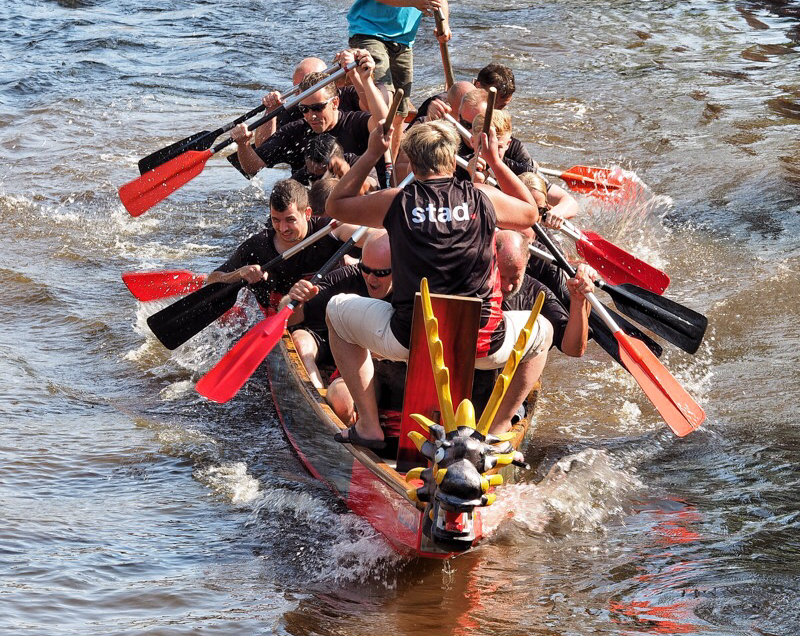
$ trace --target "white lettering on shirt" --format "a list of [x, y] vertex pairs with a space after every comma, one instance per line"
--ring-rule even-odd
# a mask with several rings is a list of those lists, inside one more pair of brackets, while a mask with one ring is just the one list
[[466, 202], [455, 206], [453, 209], [444, 206], [437, 209], [433, 203], [428, 204], [427, 208], [416, 207], [411, 210], [411, 221], [415, 224], [422, 224], [427, 220], [433, 223], [437, 222], [441, 223], [445, 223], [453, 221], [468, 221], [470, 218], [469, 206]]

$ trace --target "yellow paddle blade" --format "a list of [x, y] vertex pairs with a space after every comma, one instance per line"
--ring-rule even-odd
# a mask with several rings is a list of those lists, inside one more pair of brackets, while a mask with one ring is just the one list
[[455, 419], [449, 381], [449, 372], [443, 361], [443, 346], [438, 334], [438, 322], [433, 313], [427, 278], [423, 278], [420, 287], [422, 302], [422, 309], [430, 357], [433, 371], [433, 375], [440, 407], [442, 423], [447, 434], [456, 430]]
[[498, 377], [491, 395], [476, 428], [484, 436], [488, 433], [497, 411], [510, 384], [519, 362], [522, 357], [534, 326], [545, 300], [545, 293], [540, 291], [525, 326], [519, 335], [512, 351], [501, 373]]

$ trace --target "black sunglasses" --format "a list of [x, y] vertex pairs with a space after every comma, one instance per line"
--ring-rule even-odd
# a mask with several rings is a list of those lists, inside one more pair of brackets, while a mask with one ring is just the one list
[[371, 274], [377, 277], [381, 278], [389, 276], [391, 273], [391, 268], [383, 269], [374, 269], [367, 266], [363, 264], [363, 262], [359, 261], [358, 266], [359, 270], [366, 275], [370, 275]]
[[472, 123], [467, 121], [462, 118], [459, 118], [459, 122], [463, 128], [464, 127], [467, 130], [472, 130]]
[[298, 109], [302, 114], [306, 114], [311, 111], [318, 113], [323, 111], [327, 105], [333, 98], [333, 96], [324, 102], [317, 103], [309, 105], [301, 104], [298, 105]]

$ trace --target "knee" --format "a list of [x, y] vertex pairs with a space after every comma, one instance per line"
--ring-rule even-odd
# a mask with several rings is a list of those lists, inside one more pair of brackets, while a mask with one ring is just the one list
[[345, 383], [340, 377], [330, 384], [326, 393], [326, 400], [336, 415], [344, 424], [348, 425], [353, 423], [355, 419], [355, 410], [352, 397]]
[[312, 355], [316, 356], [317, 348], [314, 338], [305, 330], [297, 330], [291, 333], [292, 340], [299, 355], [301, 356], [308, 355]]

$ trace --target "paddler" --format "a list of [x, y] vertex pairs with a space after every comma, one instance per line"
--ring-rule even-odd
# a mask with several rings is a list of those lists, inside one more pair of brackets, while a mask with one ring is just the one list
[[[316, 287], [306, 280], [299, 280], [282, 300], [279, 308], [291, 301], [299, 303], [288, 321], [293, 341], [312, 383], [318, 390], [325, 387], [318, 365], [332, 366], [334, 362], [330, 348], [328, 330], [325, 318], [326, 308], [331, 298], [339, 294], [350, 294], [359, 297], [381, 299], [391, 303], [392, 283], [391, 254], [388, 235], [385, 230], [375, 230], [364, 242], [361, 259], [356, 265], [349, 265], [329, 272]], [[330, 382], [325, 398], [339, 418], [346, 423], [352, 423], [354, 415], [353, 399], [341, 377], [337, 377]]]
[[495, 239], [498, 268], [500, 276], [504, 311], [523, 310], [531, 307], [540, 291], [545, 292], [546, 298], [542, 313], [552, 324], [554, 331], [552, 344], [565, 354], [572, 357], [580, 357], [585, 353], [589, 331], [588, 319], [591, 308], [585, 294], [594, 292], [593, 281], [598, 278], [597, 272], [587, 264], [582, 263], [578, 265], [575, 277], [566, 281], [570, 299], [568, 310], [544, 284], [526, 273], [526, 269], [530, 256], [528, 238], [518, 232], [503, 230], [498, 232]]
[[[374, 128], [377, 120], [385, 118], [389, 109], [372, 77], [375, 63], [368, 51], [361, 49], [342, 51], [337, 58], [343, 68], [353, 61], [357, 61], [357, 66], [349, 71], [349, 75], [357, 75], [364, 88], [365, 96], [369, 105], [369, 112], [358, 111], [340, 112], [337, 90], [333, 84], [328, 84], [303, 100], [298, 106], [303, 115], [303, 120], [292, 122], [280, 128], [262, 144], [254, 148], [252, 144], [254, 137], [245, 124], [240, 124], [231, 131], [231, 136], [237, 144], [237, 155], [243, 170], [249, 174], [256, 174], [260, 169], [286, 162], [294, 172], [304, 167], [306, 146], [314, 136], [329, 132], [340, 144], [344, 152], [360, 155], [366, 150], [370, 130]], [[310, 73], [299, 83], [302, 92], [328, 77], [322, 73]]]
[[[295, 180], [287, 179], [276, 183], [270, 196], [270, 219], [265, 228], [242, 243], [228, 260], [208, 276], [206, 284], [217, 282], [233, 283], [243, 280], [249, 284], [259, 303], [264, 307], [274, 306], [296, 281], [317, 271], [355, 231], [355, 226], [343, 225], [335, 229], [329, 234], [273, 268], [269, 274], [262, 271], [261, 267], [310, 235], [320, 230], [332, 222], [331, 218], [312, 216], [307, 189]], [[272, 298], [273, 292], [277, 294], [277, 298]]]
[[[386, 227], [392, 250], [393, 295], [391, 303], [371, 298], [334, 297], [328, 305], [327, 314], [331, 349], [340, 372], [354, 400], [360, 419], [336, 439], [376, 448], [385, 446], [373, 385], [374, 369], [370, 352], [387, 359], [407, 360], [414, 298], [423, 277], [428, 279], [431, 292], [479, 298], [482, 304], [476, 368], [490, 369], [503, 367], [526, 320], [529, 312], [501, 312], [502, 295], [494, 255], [494, 234], [496, 226], [524, 231], [540, 218], [532, 195], [500, 158], [494, 131], [484, 141], [488, 151], [488, 160], [503, 190], [454, 179], [455, 157], [461, 139], [453, 127], [443, 121], [418, 124], [406, 134], [401, 145], [410, 161], [417, 179], [403, 189], [391, 188], [360, 197], [358, 193], [370, 167], [388, 148], [390, 138], [377, 128], [371, 135], [368, 150], [341, 180], [328, 200], [327, 211], [334, 218], [371, 227]], [[540, 316], [512, 382], [494, 420], [492, 433], [510, 429], [511, 419], [541, 373], [552, 338], [552, 325]]]

